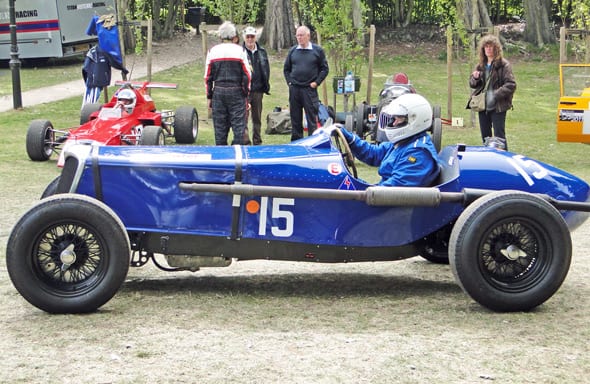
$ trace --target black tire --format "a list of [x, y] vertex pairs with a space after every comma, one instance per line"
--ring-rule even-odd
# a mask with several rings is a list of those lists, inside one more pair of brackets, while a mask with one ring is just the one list
[[162, 127], [156, 126], [145, 126], [142, 130], [141, 136], [139, 140], [139, 145], [160, 146], [165, 144], [165, 136]]
[[43, 192], [41, 196], [41, 199], [51, 196], [56, 194], [57, 192], [58, 185], [61, 178], [61, 176], [57, 176], [56, 178], [49, 183]]
[[354, 116], [351, 114], [347, 114], [345, 117], [345, 129], [349, 131], [350, 132], [354, 132]]
[[442, 107], [439, 105], [434, 105], [432, 106], [433, 110], [433, 121], [438, 118], [439, 119], [443, 118], [442, 117]]
[[80, 119], [80, 125], [84, 124], [90, 120], [90, 115], [95, 112], [100, 110], [102, 108], [102, 104], [100, 103], [86, 103], [88, 104], [84, 104], [81, 110]]
[[130, 257], [130, 243], [124, 226], [121, 221], [111, 209], [100, 201], [82, 195], [70, 194], [60, 194], [43, 199], [24, 214], [14, 227], [8, 239], [6, 255], [6, 265], [10, 278], [18, 292], [30, 303], [40, 309], [50, 313], [82, 313], [95, 311], [113, 297], [122, 285], [128, 272]]
[[364, 103], [359, 104], [357, 107], [355, 122], [355, 132], [360, 138], [364, 138], [365, 124], [364, 125], [365, 119], [366, 104]]
[[442, 144], [442, 122], [441, 118], [435, 118], [433, 121], [431, 137], [433, 143], [438, 154], [439, 151], [440, 152]]
[[33, 120], [28, 127], [26, 138], [26, 150], [30, 159], [34, 161], [46, 161], [51, 157], [55, 144], [55, 131], [50, 121], [46, 120]]
[[450, 224], [429, 235], [424, 238], [424, 243], [421, 247], [422, 249], [420, 253], [421, 257], [435, 264], [449, 264], [449, 252], [448, 254], [449, 239], [452, 228], [452, 224]]
[[567, 225], [557, 209], [538, 196], [518, 191], [497, 191], [479, 198], [460, 215], [452, 231], [449, 242], [449, 256], [451, 268], [458, 283], [475, 301], [492, 310], [502, 312], [527, 311], [545, 302], [559, 289], [567, 274], [570, 266], [572, 249], [571, 239]]
[[174, 135], [176, 143], [183, 144], [192, 144], [196, 141], [198, 133], [198, 115], [196, 109], [190, 106], [182, 106], [177, 109], [175, 113], [174, 128]]

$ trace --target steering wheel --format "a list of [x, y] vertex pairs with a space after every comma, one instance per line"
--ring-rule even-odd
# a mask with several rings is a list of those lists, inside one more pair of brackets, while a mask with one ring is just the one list
[[351, 150], [349, 145], [346, 139], [339, 128], [334, 128], [331, 133], [331, 137], [334, 144], [339, 151], [343, 159], [346, 168], [348, 172], [353, 174], [354, 178], [357, 178], [357, 170], [354, 161], [354, 157]]

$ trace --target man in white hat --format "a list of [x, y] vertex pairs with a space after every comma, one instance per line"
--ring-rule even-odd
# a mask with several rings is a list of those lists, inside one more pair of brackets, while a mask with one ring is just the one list
[[243, 45], [247, 53], [251, 65], [252, 73], [250, 92], [249, 96], [250, 110], [249, 112], [252, 119], [252, 144], [257, 145], [262, 144], [261, 131], [262, 119], [261, 121], [263, 102], [263, 94], [269, 94], [270, 88], [269, 80], [270, 76], [270, 69], [268, 57], [266, 50], [257, 43], [257, 32], [254, 27], [249, 26], [244, 29], [243, 33], [244, 41]]

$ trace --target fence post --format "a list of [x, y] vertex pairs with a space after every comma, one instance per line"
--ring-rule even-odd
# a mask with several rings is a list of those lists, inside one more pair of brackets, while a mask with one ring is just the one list
[[560, 54], [560, 58], [559, 62], [564, 64], [567, 60], [566, 39], [566, 28], [561, 26], [560, 31], [560, 48], [559, 50]]
[[370, 31], [369, 60], [368, 68], [367, 91], [367, 104], [370, 105], [371, 103], [372, 81], [373, 73], [374, 58], [375, 44], [375, 34], [376, 30], [375, 25], [371, 25], [369, 31]]
[[446, 33], [447, 47], [447, 91], [448, 89], [447, 98], [447, 113], [448, 118], [452, 118], [452, 86], [453, 82], [452, 81], [453, 69], [452, 65], [453, 61], [452, 58], [453, 50], [452, 52], [453, 42], [453, 32], [452, 28], [447, 27]]

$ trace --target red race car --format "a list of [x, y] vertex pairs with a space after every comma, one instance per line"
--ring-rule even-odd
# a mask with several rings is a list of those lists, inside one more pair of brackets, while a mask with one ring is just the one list
[[[56, 130], [49, 120], [33, 120], [27, 129], [26, 148], [29, 158], [34, 161], [45, 161], [49, 159], [53, 152], [63, 152], [64, 147], [77, 142], [92, 142], [104, 145], [164, 145], [166, 136], [174, 136], [176, 142], [180, 144], [193, 144], [196, 140], [198, 132], [198, 115], [196, 109], [191, 106], [180, 106], [175, 112], [171, 110], [157, 111], [153, 100], [149, 94], [149, 88], [177, 88], [177, 84], [145, 82], [117, 82], [121, 87], [106, 104], [94, 103], [84, 105], [81, 112], [79, 127], [66, 130]], [[57, 164], [62, 165], [62, 155]]]

